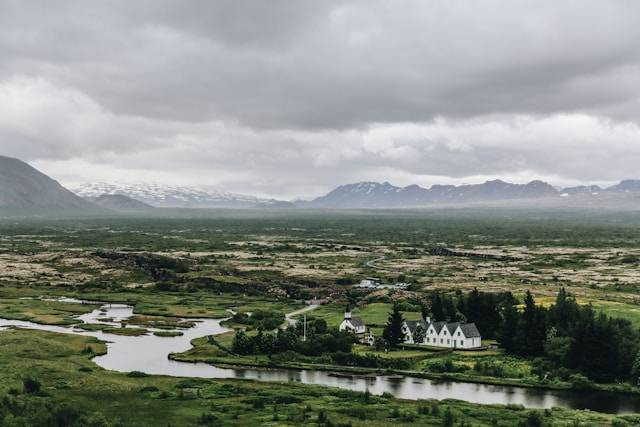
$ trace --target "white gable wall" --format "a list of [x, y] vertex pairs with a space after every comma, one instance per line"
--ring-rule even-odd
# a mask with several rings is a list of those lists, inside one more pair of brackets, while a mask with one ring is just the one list
[[[427, 330], [424, 342], [417, 344], [422, 344], [431, 346], [451, 348], [477, 348], [481, 346], [481, 337], [466, 337], [459, 325], [452, 335], [445, 325], [443, 327], [438, 335], [432, 323], [430, 324]], [[409, 330], [403, 327], [403, 331], [405, 331], [406, 343], [410, 344], [414, 343], [413, 338]]]
[[350, 319], [344, 319], [340, 325], [339, 326], [339, 330], [342, 331], [349, 331], [353, 332], [357, 334], [364, 333], [366, 332], [366, 327], [364, 326], [355, 326], [351, 323]]

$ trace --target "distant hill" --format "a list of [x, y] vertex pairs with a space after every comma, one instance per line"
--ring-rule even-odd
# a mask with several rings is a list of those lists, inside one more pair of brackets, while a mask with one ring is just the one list
[[611, 192], [640, 192], [640, 180], [622, 180], [620, 183], [613, 186], [607, 188], [606, 191]]
[[603, 191], [603, 189], [596, 185], [583, 185], [581, 186], [571, 187], [565, 188], [560, 191], [561, 194], [573, 195], [584, 194], [590, 194], [594, 195], [599, 193]]
[[286, 201], [272, 201], [268, 202], [262, 202], [257, 204], [253, 206], [253, 208], [260, 209], [296, 209], [299, 207], [295, 203]]
[[273, 203], [277, 200], [257, 198], [257, 197], [186, 186], [177, 186], [149, 183], [136, 183], [132, 184], [118, 183], [95, 182], [80, 185], [71, 189], [78, 195], [86, 198], [99, 197], [103, 195], [122, 195], [145, 203], [153, 207], [172, 208], [251, 208], [262, 203]]
[[435, 185], [428, 189], [415, 185], [404, 187], [396, 187], [389, 183], [363, 182], [345, 185], [338, 187], [326, 195], [307, 202], [300, 203], [298, 205], [313, 208], [397, 208], [426, 206], [436, 204], [478, 203], [505, 200], [532, 199], [560, 196], [558, 191], [548, 184], [541, 181], [533, 181], [527, 184], [512, 184], [497, 179], [476, 185]]
[[57, 182], [19, 159], [0, 156], [0, 214], [19, 215], [83, 214], [94, 214], [102, 212], [101, 208], [79, 197], [62, 186]]
[[127, 196], [118, 194], [104, 194], [97, 197], [86, 197], [86, 200], [104, 208], [119, 211], [142, 211], [154, 209], [152, 206]]

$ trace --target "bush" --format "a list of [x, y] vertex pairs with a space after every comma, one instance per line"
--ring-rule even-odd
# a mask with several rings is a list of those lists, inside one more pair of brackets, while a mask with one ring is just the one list
[[578, 373], [579, 374], [574, 374], [570, 376], [569, 380], [573, 388], [577, 390], [591, 390], [594, 386], [593, 382], [583, 375]]
[[40, 392], [41, 388], [41, 384], [37, 379], [33, 378], [27, 378], [23, 380], [23, 384], [24, 392], [28, 394], [35, 394]]
[[197, 423], [198, 425], [211, 426], [216, 426], [220, 425], [221, 422], [219, 418], [215, 415], [211, 413], [204, 413], [198, 418]]
[[132, 378], [141, 378], [148, 377], [149, 375], [143, 372], [137, 371], [132, 371], [128, 373], [127, 372], [126, 376]]
[[447, 407], [443, 415], [443, 420], [442, 422], [444, 427], [451, 427], [455, 424], [456, 419], [454, 415], [449, 407]]
[[532, 411], [527, 414], [525, 421], [524, 421], [519, 424], [523, 427], [543, 427], [545, 424], [542, 415], [538, 412], [537, 412]]

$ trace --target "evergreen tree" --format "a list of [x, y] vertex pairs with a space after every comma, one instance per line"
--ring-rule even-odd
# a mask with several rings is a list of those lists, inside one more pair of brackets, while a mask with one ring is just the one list
[[520, 321], [520, 315], [515, 305], [508, 305], [504, 307], [501, 325], [498, 335], [498, 340], [507, 353], [518, 353], [517, 342], [516, 337]]
[[637, 385], [640, 385], [640, 350], [635, 357], [631, 373], [633, 383]]
[[428, 305], [423, 302], [420, 304], [422, 320], [423, 319], [427, 320], [425, 319], [428, 317], [430, 317], [430, 311]]
[[445, 319], [448, 321], [456, 321], [458, 317], [458, 312], [454, 303], [453, 299], [450, 297], [445, 296], [443, 299], [445, 315]]
[[394, 347], [404, 342], [404, 335], [402, 331], [402, 327], [404, 320], [402, 313], [401, 313], [398, 305], [394, 304], [392, 312], [390, 312], [387, 323], [383, 331], [383, 338], [386, 340], [390, 347]]
[[557, 295], [555, 303], [549, 310], [549, 322], [558, 330], [559, 334], [570, 336], [575, 323], [578, 319], [579, 307], [574, 298], [563, 288], [561, 288]]
[[252, 354], [254, 351], [254, 344], [252, 339], [242, 330], [238, 330], [235, 335], [233, 340], [232, 347], [232, 351], [237, 354], [243, 355]]
[[433, 315], [434, 321], [444, 321], [446, 317], [445, 314], [442, 298], [439, 292], [436, 292], [433, 297], [431, 303], [431, 311]]
[[518, 353], [525, 355], [532, 356], [541, 356], [544, 351], [544, 344], [546, 337], [546, 331], [545, 312], [542, 308], [535, 306], [535, 301], [529, 290], [525, 298], [525, 307], [519, 325], [517, 336]]
[[478, 324], [482, 321], [483, 309], [483, 304], [482, 297], [479, 291], [475, 287], [468, 295], [466, 299], [465, 310], [466, 308], [465, 314], [468, 320], [469, 321]]

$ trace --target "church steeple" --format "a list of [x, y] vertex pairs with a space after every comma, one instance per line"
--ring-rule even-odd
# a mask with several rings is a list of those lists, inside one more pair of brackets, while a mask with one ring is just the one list
[[344, 318], [345, 319], [350, 319], [352, 318], [350, 305], [347, 305], [345, 309]]

